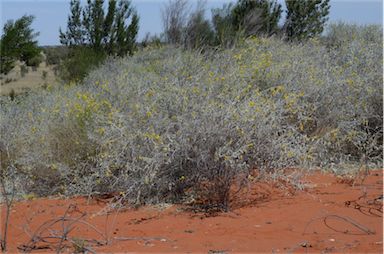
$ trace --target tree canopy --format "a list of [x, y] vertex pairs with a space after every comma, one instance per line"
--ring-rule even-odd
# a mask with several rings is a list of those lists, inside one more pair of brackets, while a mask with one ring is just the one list
[[106, 13], [104, 9], [104, 0], [87, 0], [86, 6], [82, 7], [79, 0], [71, 0], [70, 5], [70, 9], [71, 13], [68, 17], [66, 33], [60, 29], [60, 42], [65, 45], [72, 46], [89, 46], [95, 50], [102, 50], [111, 55], [117, 55], [122, 56], [128, 54], [134, 54], [136, 39], [139, 27], [139, 17], [129, 0], [112, 0], [108, 1], [108, 7]]
[[1, 55], [1, 73], [7, 74], [14, 66], [14, 62], [17, 60], [24, 61], [28, 65], [32, 64], [31, 60], [39, 56], [41, 51], [35, 39], [38, 35], [31, 27], [31, 25], [35, 17], [31, 15], [25, 15], [15, 21], [11, 20], [7, 21], [3, 28], [3, 34], [0, 41]]
[[310, 38], [322, 33], [326, 22], [328, 19], [329, 11], [330, 9], [329, 0], [303, 0], [299, 1], [291, 0], [286, 0], [287, 12], [285, 27], [286, 36], [291, 40], [295, 39], [300, 40]]
[[245, 35], [245, 36], [258, 35], [270, 35], [276, 32], [278, 28], [278, 23], [280, 19], [282, 11], [282, 8], [280, 4], [278, 4], [276, 0], [239, 0], [232, 10], [233, 20], [232, 20], [234, 27], [238, 30], [243, 30]]

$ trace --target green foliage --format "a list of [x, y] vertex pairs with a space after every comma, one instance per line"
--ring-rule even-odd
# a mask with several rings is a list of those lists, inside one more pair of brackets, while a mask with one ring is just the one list
[[117, 55], [122, 56], [128, 54], [132, 55], [135, 50], [135, 46], [138, 29], [139, 18], [136, 12], [132, 6], [130, 0], [113, 0], [109, 1], [108, 10], [106, 15], [104, 11], [104, 0], [87, 0], [86, 6], [82, 8], [79, 0], [71, 0], [70, 5], [71, 14], [68, 18], [66, 33], [60, 30], [60, 41], [63, 45], [72, 46], [78, 46], [87, 45], [97, 51], [103, 51], [109, 55]]
[[[136, 38], [139, 27], [138, 22], [139, 24], [139, 17], [137, 14], [129, 5], [130, 2], [126, 1], [127, 2], [119, 2], [117, 15], [116, 22], [116, 47], [113, 51], [119, 56], [123, 56], [128, 53], [129, 55], [133, 55], [133, 54], [136, 49]], [[131, 13], [133, 13], [132, 17], [131, 22], [127, 27], [125, 24], [126, 16]]]
[[35, 38], [39, 33], [34, 33], [33, 29], [30, 27], [33, 21], [34, 17], [30, 15], [30, 16], [25, 15], [19, 19], [15, 21], [10, 20], [4, 25], [3, 32], [0, 43], [1, 53], [1, 73], [7, 74], [14, 66], [14, 62], [17, 60], [24, 61], [28, 64], [32, 62], [32, 63], [36, 63], [36, 57], [39, 57], [41, 51], [37, 45]]
[[43, 48], [43, 51], [46, 56], [46, 64], [49, 65], [58, 65], [68, 56], [69, 50], [67, 46], [47, 46]]
[[195, 49], [197, 48], [202, 49], [214, 45], [214, 34], [210, 22], [205, 17], [205, 3], [201, 1], [197, 2], [196, 10], [190, 12], [190, 6], [186, 0], [170, 0], [163, 11], [162, 15], [163, 15], [164, 36], [167, 43], [175, 45], [182, 46], [186, 49]]
[[244, 31], [244, 34], [246, 37], [254, 35], [271, 35], [278, 30], [278, 23], [280, 19], [282, 11], [282, 8], [280, 4], [278, 4], [276, 0], [239, 0], [232, 10], [232, 20], [234, 27], [237, 31]]
[[243, 32], [236, 29], [234, 25], [232, 13], [233, 8], [233, 4], [227, 4], [221, 8], [217, 8], [212, 10], [212, 22], [215, 34], [215, 41], [217, 45], [221, 45], [222, 47], [227, 48], [234, 46], [239, 41], [243, 38]]
[[23, 65], [20, 66], [20, 71], [21, 77], [22, 77], [26, 76], [24, 75], [28, 73], [28, 69], [27, 66]]
[[2, 55], [1, 57], [0, 72], [4, 74], [6, 74], [10, 72], [15, 66], [15, 59], [13, 57], [9, 57], [5, 56]]
[[279, 30], [278, 25], [282, 12], [281, 5], [276, 2], [276, 0], [240, 0], [235, 4], [224, 5], [222, 9], [212, 9], [212, 23], [215, 31], [216, 43], [225, 47], [231, 47], [244, 39], [251, 36], [271, 36]]
[[212, 22], [214, 29], [217, 43], [225, 47], [229, 47], [234, 45], [243, 38], [247, 38], [251, 36], [270, 36], [277, 33], [284, 32], [289, 40], [301, 40], [311, 38], [322, 33], [326, 20], [327, 22], [329, 11], [329, 0], [308, 0], [302, 1], [286, 0], [287, 12], [287, 17], [282, 31], [278, 25], [281, 17], [282, 9], [281, 5], [275, 0], [238, 0], [236, 4], [229, 4], [220, 9], [216, 9], [212, 10]]
[[46, 80], [48, 73], [48, 72], [44, 70], [42, 73], [42, 79], [45, 80]]
[[209, 21], [205, 19], [205, 13], [204, 6], [200, 1], [195, 11], [191, 13], [185, 29], [185, 35], [186, 33], [184, 44], [186, 48], [193, 49], [205, 47], [213, 44], [214, 35]]
[[77, 82], [81, 80], [86, 77], [89, 72], [94, 69], [104, 61], [107, 55], [102, 51], [98, 51], [86, 46], [81, 46], [77, 47], [71, 49], [67, 57], [61, 62], [59, 71], [59, 75], [62, 80], [69, 82], [75, 81]]
[[29, 58], [27, 58], [25, 62], [27, 66], [38, 67], [43, 60], [43, 56], [39, 53], [39, 54]]
[[84, 78], [88, 72], [102, 62], [107, 55], [112, 55], [123, 56], [128, 54], [132, 56], [136, 49], [136, 39], [139, 27], [139, 17], [131, 4], [130, 0], [114, 0], [108, 1], [108, 10], [106, 15], [104, 9], [104, 0], [87, 0], [86, 6], [82, 8], [79, 0], [71, 0], [70, 5], [71, 14], [68, 18], [68, 27], [65, 33], [60, 30], [60, 42], [64, 45], [68, 45], [70, 51], [65, 62], [60, 65], [61, 73], [61, 77], [66, 81], [80, 80]]
[[12, 88], [9, 94], [10, 99], [13, 101], [15, 99], [16, 95], [14, 88], [13, 90]]
[[61, 27], [60, 30], [60, 40], [61, 44], [66, 45], [83, 45], [85, 42], [85, 32], [86, 32], [83, 26], [82, 16], [82, 9], [80, 5], [80, 1], [75, 0], [71, 0], [70, 3], [70, 12], [71, 12], [70, 16], [68, 16], [67, 26], [67, 31], [66, 33], [62, 32]]
[[306, 0], [300, 1], [290, 0], [286, 0], [287, 14], [285, 25], [286, 36], [287, 36], [289, 40], [302, 40], [306, 39], [311, 38], [322, 33], [326, 22], [328, 20], [329, 10], [330, 9], [329, 0]]

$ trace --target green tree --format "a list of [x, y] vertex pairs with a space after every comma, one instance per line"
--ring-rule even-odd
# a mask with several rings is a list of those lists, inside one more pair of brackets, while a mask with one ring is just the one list
[[87, 46], [97, 51], [103, 51], [108, 55], [117, 55], [122, 56], [128, 54], [133, 54], [135, 48], [137, 35], [139, 27], [139, 18], [136, 11], [131, 5], [130, 0], [112, 0], [108, 1], [108, 9], [106, 14], [104, 10], [104, 0], [87, 0], [86, 6], [83, 9], [80, 4], [80, 0], [71, 0], [70, 5], [70, 9], [71, 13], [68, 18], [66, 33], [60, 29], [60, 42], [65, 45], [72, 46]]
[[35, 33], [33, 29], [30, 27], [35, 17], [31, 15], [25, 15], [16, 21], [10, 20], [4, 25], [3, 31], [3, 35], [1, 36], [0, 45], [1, 52], [0, 53], [1, 63], [0, 68], [2, 73], [6, 74], [13, 69], [15, 61], [18, 60], [26, 62], [27, 65], [31, 64], [36, 65], [36, 59], [39, 58], [41, 50], [38, 46], [35, 39], [39, 33]]
[[[136, 37], [139, 27], [139, 18], [135, 10], [130, 7], [130, 1], [120, 1], [117, 8], [116, 12], [115, 23], [116, 28], [115, 39], [116, 40], [114, 53], [121, 56], [127, 53], [132, 55], [136, 47]], [[131, 22], [127, 27], [126, 23], [126, 19], [131, 16], [132, 14]]]
[[132, 55], [136, 49], [136, 40], [139, 27], [139, 17], [129, 0], [109, 0], [107, 11], [104, 10], [104, 0], [88, 0], [83, 8], [78, 0], [71, 0], [70, 5], [71, 14], [68, 16], [67, 29], [64, 33], [60, 28], [60, 42], [64, 45], [69, 46], [68, 56], [60, 66], [60, 75], [65, 81], [79, 80], [83, 79], [90, 70], [101, 63], [109, 55], [123, 56], [128, 54]]
[[232, 11], [232, 21], [234, 26], [236, 30], [243, 30], [245, 36], [247, 37], [253, 35], [271, 35], [278, 30], [278, 23], [280, 19], [282, 11], [282, 8], [280, 4], [278, 4], [276, 0], [238, 0]]
[[110, 0], [109, 2], [108, 11], [104, 21], [104, 25], [103, 29], [104, 35], [103, 42], [105, 46], [107, 52], [113, 52], [113, 47], [115, 35], [114, 29], [114, 23], [116, 8], [116, 0]]
[[102, 46], [102, 43], [104, 35], [104, 10], [103, 8], [104, 0], [87, 0], [87, 5], [83, 13], [83, 22], [85, 30], [85, 34], [86, 38], [91, 46], [96, 50], [100, 50]]
[[287, 14], [286, 20], [284, 28], [286, 35], [289, 40], [302, 40], [310, 38], [320, 34], [323, 32], [324, 26], [328, 18], [330, 7], [329, 0], [303, 0], [299, 1], [291, 0], [286, 0]]
[[205, 8], [204, 2], [200, 1], [197, 3], [197, 7], [195, 11], [191, 13], [186, 26], [185, 31], [185, 39], [184, 44], [186, 48], [200, 48], [211, 45], [213, 42], [214, 36], [213, 31], [211, 25], [209, 21], [205, 19]]
[[235, 28], [233, 24], [233, 17], [232, 12], [233, 8], [233, 4], [227, 4], [220, 8], [212, 9], [212, 21], [215, 39], [215, 44], [217, 44], [227, 48], [234, 46], [239, 39], [242, 38], [242, 33]]
[[243, 39], [253, 35], [264, 35], [269, 36], [275, 33], [279, 30], [278, 25], [282, 12], [282, 8], [280, 4], [278, 4], [276, 0], [238, 0], [237, 4], [231, 4], [225, 5], [221, 8], [212, 10], [212, 22], [215, 34], [216, 43], [226, 47], [231, 47]]
[[68, 18], [67, 25], [67, 31], [66, 33], [62, 32], [61, 27], [59, 31], [60, 35], [60, 40], [61, 44], [66, 45], [82, 45], [85, 43], [84, 39], [85, 31], [82, 25], [82, 10], [80, 5], [80, 1], [76, 0], [71, 0], [70, 3], [70, 10], [71, 14]]

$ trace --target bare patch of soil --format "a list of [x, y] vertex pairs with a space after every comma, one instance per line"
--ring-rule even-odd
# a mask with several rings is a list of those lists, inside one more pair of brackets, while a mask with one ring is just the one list
[[283, 189], [285, 183], [252, 183], [247, 190], [233, 200], [233, 208], [231, 212], [207, 216], [202, 213], [195, 213], [174, 205], [163, 205], [143, 207], [139, 209], [129, 209], [110, 212], [106, 209], [108, 197], [87, 199], [82, 197], [70, 199], [43, 199], [19, 202], [12, 209], [8, 242], [10, 253], [19, 252], [53, 252], [60, 248], [62, 252], [75, 252], [132, 253], [136, 252], [213, 253], [325, 253], [353, 252], [358, 253], [383, 253], [383, 170], [372, 171], [362, 184], [351, 184], [332, 175], [318, 172], [304, 178], [301, 183], [305, 188], [301, 191], [295, 191], [288, 187]]

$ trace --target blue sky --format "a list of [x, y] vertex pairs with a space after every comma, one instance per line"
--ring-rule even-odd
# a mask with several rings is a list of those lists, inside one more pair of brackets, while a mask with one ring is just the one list
[[[69, 0], [0, 0], [1, 26], [1, 31], [4, 24], [7, 20], [20, 18], [23, 14], [31, 14], [36, 17], [32, 26], [35, 30], [40, 32], [38, 39], [40, 45], [59, 45], [59, 26], [65, 31], [67, 19], [69, 12]], [[383, 4], [382, 0], [331, 0], [330, 22], [336, 22], [341, 21], [349, 23], [364, 24], [382, 24], [383, 12]], [[161, 10], [168, 0], [131, 0], [140, 15], [140, 28], [138, 37], [140, 41], [148, 31], [153, 34], [158, 34], [162, 32], [161, 14]], [[207, 0], [206, 8], [208, 17], [210, 14], [210, 9], [220, 7], [225, 3], [231, 2], [229, 0]], [[197, 1], [190, 0], [192, 4]], [[285, 1], [279, 0], [280, 4]]]

